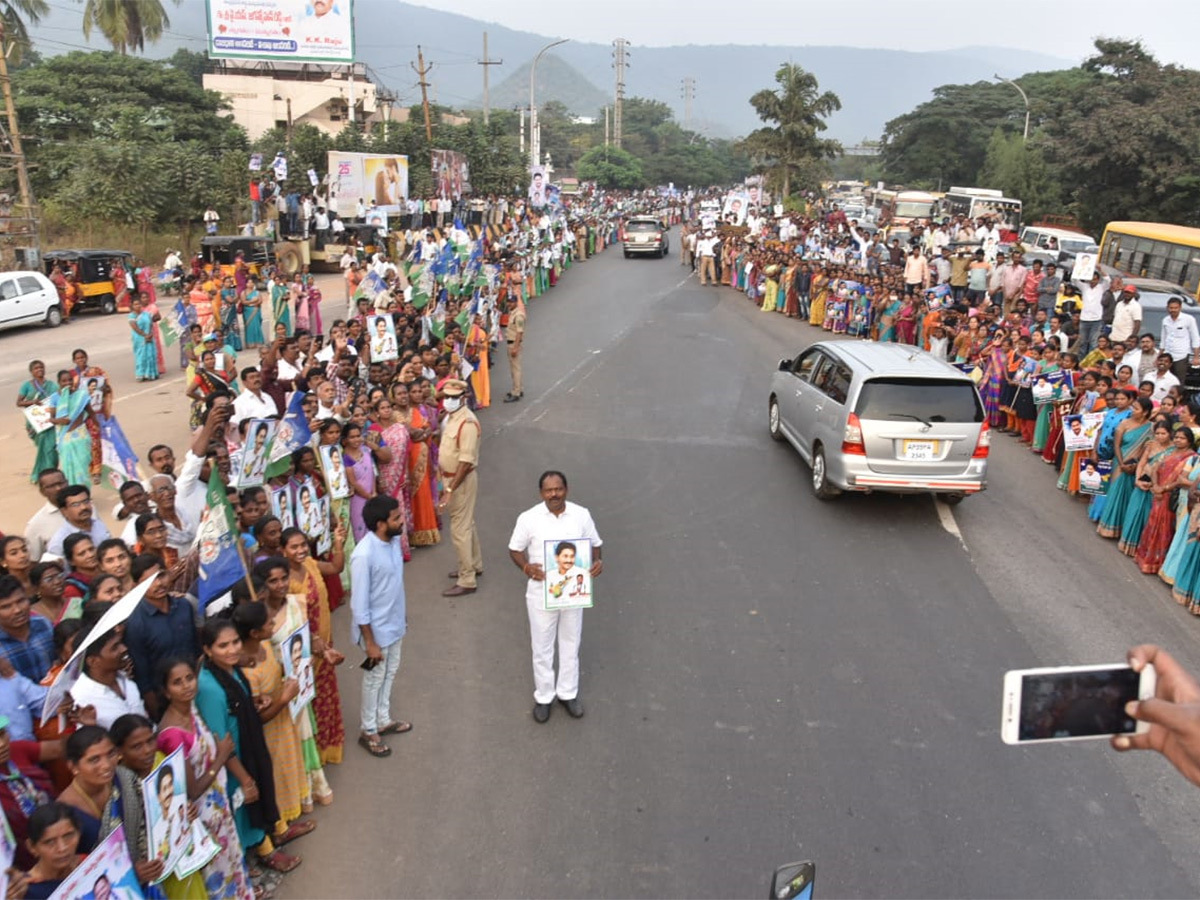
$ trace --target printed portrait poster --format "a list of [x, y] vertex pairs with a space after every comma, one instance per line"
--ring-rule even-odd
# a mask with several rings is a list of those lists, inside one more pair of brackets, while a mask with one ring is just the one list
[[23, 408], [25, 417], [31, 429], [36, 433], [40, 433], [52, 427], [53, 423], [51, 420], [50, 408], [47, 402], [44, 402]]
[[209, 863], [221, 849], [199, 818], [191, 822], [191, 831], [190, 838], [186, 851], [175, 866], [175, 873], [178, 878], [183, 879]]
[[741, 225], [745, 223], [748, 205], [747, 194], [740, 192], [731, 192], [726, 195], [722, 211], [722, 220], [728, 223], [732, 220], [732, 224]]
[[529, 171], [530, 175], [530, 182], [528, 190], [528, 199], [531, 206], [535, 208], [543, 208], [546, 203], [546, 192], [547, 180], [544, 166], [532, 166]]
[[326, 530], [327, 520], [322, 517], [320, 499], [314, 484], [301, 484], [293, 490], [292, 505], [294, 523], [309, 539], [316, 539]]
[[272, 513], [280, 522], [283, 529], [295, 527], [296, 523], [293, 509], [291, 492], [287, 486], [282, 486], [271, 491]]
[[246, 431], [245, 442], [237, 471], [237, 487], [242, 488], [263, 485], [272, 440], [277, 424], [277, 420], [255, 419], [250, 421]]
[[398, 345], [394, 321], [391, 315], [367, 316], [367, 332], [369, 336], [370, 362], [392, 361], [399, 358]]
[[142, 900], [143, 895], [127, 848], [124, 827], [120, 825], [106, 837], [60, 885], [51, 896], [51, 900], [79, 900], [108, 897], [112, 900]]
[[1112, 460], [1095, 461], [1085, 458], [1079, 460], [1079, 480], [1081, 493], [1090, 494], [1106, 494], [1111, 477], [1113, 464]]
[[1093, 413], [1068, 415], [1063, 418], [1063, 430], [1064, 450], [1069, 451], [1092, 450], [1095, 446], [1099, 431], [1105, 417], [1105, 413]]
[[334, 529], [330, 524], [331, 510], [331, 499], [327, 496], [319, 499], [319, 513], [322, 523], [322, 529], [316, 541], [317, 552], [320, 556], [329, 552], [332, 548], [333, 533]]
[[544, 606], [546, 610], [554, 610], [578, 608], [589, 608], [593, 606], [591, 567], [592, 563], [592, 551], [590, 539], [580, 538], [546, 541], [544, 547], [544, 568], [546, 576], [544, 582]]
[[92, 376], [83, 381], [81, 385], [86, 391], [89, 397], [89, 402], [90, 407], [94, 413], [100, 413], [103, 409], [103, 390], [106, 378], [100, 376]]
[[248, 167], [249, 171], [256, 172], [260, 171], [262, 167], [263, 155], [260, 153], [254, 153], [250, 155]]
[[334, 499], [341, 499], [349, 497], [351, 492], [345, 470], [343, 454], [339, 445], [324, 445], [318, 447], [318, 453], [329, 496]]
[[389, 229], [387, 212], [378, 208], [374, 208], [368, 211], [366, 220], [367, 224], [372, 226], [378, 234], [386, 235]]
[[1095, 272], [1097, 261], [1097, 254], [1093, 253], [1078, 253], [1075, 258], [1074, 265], [1071, 276], [1073, 280], [1084, 281], [1090, 280]]
[[1062, 370], [1046, 373], [1038, 373], [1033, 376], [1032, 393], [1034, 402], [1039, 405], [1049, 403], [1060, 402], [1069, 398], [1074, 383], [1070, 372]]
[[315, 688], [314, 673], [311, 649], [311, 636], [309, 627], [307, 623], [286, 637], [280, 646], [281, 661], [285, 674], [285, 678], [295, 678], [299, 686], [299, 694], [289, 702], [289, 710], [294, 720], [301, 715], [306, 705], [315, 699]]
[[162, 881], [172, 873], [187, 850], [191, 839], [191, 829], [187, 812], [188, 801], [186, 793], [186, 764], [182, 747], [178, 747], [142, 781], [142, 789], [147, 828], [148, 858], [163, 862]]
[[[367, 195], [361, 198], [368, 201], [373, 200], [384, 213], [399, 213], [408, 196], [408, 160], [406, 156], [390, 155], [360, 154], [362, 161], [362, 183], [367, 190]], [[357, 198], [351, 200], [352, 206]]]

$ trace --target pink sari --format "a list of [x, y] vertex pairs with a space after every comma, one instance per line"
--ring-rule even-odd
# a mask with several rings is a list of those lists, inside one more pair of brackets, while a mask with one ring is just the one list
[[409, 528], [407, 524], [411, 522], [412, 512], [412, 497], [407, 483], [410, 440], [407, 428], [404, 423], [396, 422], [381, 431], [383, 440], [392, 455], [392, 461], [388, 463], [380, 463], [378, 467], [378, 489], [400, 502], [406, 524], [405, 530], [401, 537], [402, 547], [405, 561], [411, 560], [411, 548], [409, 540]]

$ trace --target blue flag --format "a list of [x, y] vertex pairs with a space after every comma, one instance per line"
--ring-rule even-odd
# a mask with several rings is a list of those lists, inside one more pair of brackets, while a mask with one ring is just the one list
[[232, 507], [227, 497], [225, 483], [215, 469], [210, 476], [207, 489], [206, 503], [197, 532], [196, 543], [199, 559], [199, 575], [197, 586], [199, 609], [203, 613], [206, 605], [232, 588], [235, 583], [248, 575], [238, 549], [240, 538]]
[[286, 472], [292, 453], [301, 447], [308, 445], [311, 439], [311, 430], [302, 408], [305, 392], [297, 391], [292, 394], [287, 411], [277, 427], [268, 456], [266, 476], [272, 478]]
[[137, 467], [138, 459], [115, 417], [108, 417], [98, 413], [97, 418], [100, 424], [100, 430], [102, 457], [102, 473], [105, 483], [118, 490], [123, 483], [132, 480], [136, 481], [139, 477]]

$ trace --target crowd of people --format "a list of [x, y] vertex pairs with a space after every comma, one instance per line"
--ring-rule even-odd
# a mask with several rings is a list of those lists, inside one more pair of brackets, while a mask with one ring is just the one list
[[[391, 754], [387, 739], [413, 727], [391, 715], [390, 699], [405, 628], [404, 563], [450, 534], [459, 563], [446, 597], [474, 593], [482, 561], [474, 519], [480, 428], [476, 413], [490, 407], [497, 349], [508, 348], [512, 403], [523, 399], [520, 359], [528, 309], [570, 269], [618, 239], [622, 201], [596, 193], [563, 208], [534, 210], [516, 198], [488, 228], [410, 231], [393, 251], [346, 267], [348, 314], [322, 330], [319, 292], [310, 278], [289, 281], [239, 260], [232, 272], [196, 272], [173, 310], [159, 310], [151, 286], [140, 291], [129, 317], [136, 379], [160, 377], [177, 364], [184, 368], [191, 436], [182, 457], [166, 442], [147, 448], [143, 469], [122, 448], [110, 375], [81, 348], [51, 382], [44, 361], [34, 360], [18, 395], [34, 446], [32, 479], [45, 502], [19, 535], [11, 528], [0, 544], [0, 801], [17, 843], [12, 896], [47, 897], [120, 826], [137, 879], [147, 897], [265, 897], [301, 861], [288, 845], [315, 829], [314, 808], [334, 801], [327, 768], [342, 762], [346, 735], [337, 670], [346, 659], [331, 614], [348, 604], [352, 640], [366, 654], [358, 744], [375, 758]], [[219, 850], [194, 871], [166, 870], [144, 815], [141, 785], [178, 749], [186, 760], [189, 813]], [[547, 508], [568, 510], [565, 475], [542, 479]], [[101, 480], [116, 487], [115, 536], [97, 510]], [[512, 556], [532, 580], [540, 577], [541, 549], [531, 544]], [[540, 706], [548, 663], [553, 697], [554, 616], [546, 658], [534, 659]], [[232, 578], [219, 571], [226, 540], [239, 564]], [[173, 334], [180, 342], [180, 360], [165, 358]], [[560, 695], [572, 716], [583, 715], [577, 699]], [[42, 710], [66, 690], [47, 718]], [[598, 535], [592, 572], [600, 568]]]
[[931, 226], [914, 225], [906, 247], [877, 231], [871, 235], [832, 204], [827, 210], [818, 201], [811, 215], [770, 216], [751, 209], [742, 227], [699, 222], [699, 207], [688, 211], [680, 262], [696, 269], [701, 283], [732, 286], [764, 312], [775, 312], [837, 335], [918, 346], [974, 375], [992, 432], [1010, 435], [1058, 472], [1056, 487], [1089, 502], [1088, 515], [1100, 536], [1114, 540], [1145, 574], [1160, 576], [1183, 607], [1200, 616], [1200, 407], [1186, 387], [1190, 369], [1200, 366], [1200, 329], [1173, 299], [1158, 334], [1142, 331], [1143, 313], [1136, 287], [1095, 270], [1085, 281], [1061, 276], [1055, 263], [1024, 265], [1022, 247], [994, 240], [995, 225], [985, 218], [971, 223], [961, 216]]

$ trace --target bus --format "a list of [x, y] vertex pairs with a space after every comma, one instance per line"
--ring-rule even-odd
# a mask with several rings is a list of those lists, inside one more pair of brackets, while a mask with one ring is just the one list
[[1200, 228], [1161, 223], [1117, 221], [1108, 223], [1101, 239], [1099, 262], [1135, 277], [1159, 279], [1182, 286], [1192, 295], [1200, 299]]
[[903, 225], [922, 220], [931, 223], [937, 211], [938, 201], [934, 195], [923, 191], [900, 191], [885, 202], [881, 209], [878, 220], [880, 225]]
[[[950, 217], [962, 215], [973, 221], [984, 217], [994, 219], [1002, 234], [1002, 240], [1008, 242], [1015, 241], [1021, 225], [1022, 204], [1019, 199], [1005, 197], [1001, 191], [990, 189], [951, 187], [942, 200], [941, 206], [943, 214]], [[1011, 231], [1011, 236], [1004, 234]]]

